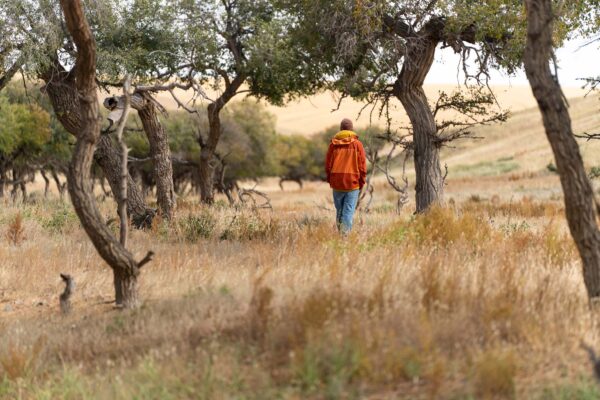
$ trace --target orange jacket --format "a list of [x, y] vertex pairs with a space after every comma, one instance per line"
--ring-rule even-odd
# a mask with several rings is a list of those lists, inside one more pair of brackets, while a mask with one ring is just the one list
[[365, 184], [367, 171], [365, 150], [357, 135], [351, 131], [340, 131], [331, 141], [327, 154], [325, 164], [325, 169], [328, 182], [332, 189], [340, 191], [349, 191], [362, 188]]

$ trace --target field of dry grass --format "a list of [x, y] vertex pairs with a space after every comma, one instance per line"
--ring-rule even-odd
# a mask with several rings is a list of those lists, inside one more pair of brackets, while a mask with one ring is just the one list
[[[0, 216], [0, 399], [497, 399], [600, 399], [581, 340], [600, 349], [599, 318], [589, 312], [578, 256], [567, 232], [558, 177], [545, 168], [551, 159], [536, 114], [526, 110], [516, 114], [506, 126], [486, 129], [486, 140], [462, 145], [443, 154], [450, 167], [446, 207], [421, 216], [412, 216], [412, 201], [399, 216], [394, 212], [395, 194], [377, 177], [372, 212], [357, 214], [355, 230], [346, 240], [336, 234], [329, 191], [323, 183], [309, 183], [301, 190], [291, 183], [281, 192], [271, 179], [260, 185], [272, 198], [274, 211], [228, 208], [222, 199], [210, 210], [199, 205], [196, 198], [180, 199], [177, 219], [170, 225], [159, 221], [152, 230], [131, 232], [130, 247], [139, 257], [154, 249], [157, 258], [143, 269], [140, 285], [144, 304], [138, 311], [117, 311], [112, 304], [112, 276], [87, 239], [69, 203], [41, 199], [39, 186], [28, 204], [2, 203]], [[598, 126], [596, 103], [588, 99], [572, 101], [575, 125], [591, 130]], [[62, 317], [58, 307], [61, 271], [73, 275], [76, 285], [72, 314]], [[588, 166], [594, 165], [597, 153], [582, 145]], [[101, 203], [103, 215], [114, 215], [115, 205], [109, 200]]]
[[[0, 221], [4, 243], [0, 249], [0, 398], [48, 399], [286, 398], [431, 398], [454, 399], [488, 398], [591, 399], [600, 395], [591, 378], [591, 371], [579, 342], [599, 344], [597, 323], [589, 314], [576, 251], [565, 230], [562, 204], [556, 200], [483, 198], [475, 193], [445, 209], [437, 209], [425, 216], [413, 217], [409, 210], [398, 216], [393, 211], [394, 194], [381, 187], [372, 213], [358, 215], [355, 232], [345, 241], [334, 230], [326, 188], [315, 183], [300, 191], [272, 192], [276, 211], [233, 210], [220, 205], [210, 211], [191, 200], [181, 202], [177, 219], [172, 225], [158, 224], [152, 231], [133, 231], [130, 247], [139, 255], [152, 248], [158, 256], [142, 273], [141, 292], [146, 304], [138, 311], [125, 312], [112, 309], [111, 276], [84, 235], [70, 206], [56, 200], [1, 208]], [[57, 297], [61, 289], [60, 272], [72, 273], [77, 282], [73, 313], [65, 318], [59, 314]], [[467, 191], [465, 180], [449, 181], [449, 196]], [[16, 215], [22, 216], [21, 233], [14, 241]], [[106, 215], [114, 206], [109, 200], [101, 205]], [[496, 187], [508, 181], [506, 176], [495, 178]]]

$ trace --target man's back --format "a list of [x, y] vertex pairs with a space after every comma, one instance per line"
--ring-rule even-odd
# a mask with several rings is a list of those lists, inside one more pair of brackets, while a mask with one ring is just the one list
[[364, 148], [357, 135], [353, 132], [349, 130], [342, 130], [334, 137], [330, 143], [326, 159], [326, 168], [327, 179], [332, 189], [342, 191], [349, 191], [359, 189], [365, 184], [366, 174], [366, 160]]

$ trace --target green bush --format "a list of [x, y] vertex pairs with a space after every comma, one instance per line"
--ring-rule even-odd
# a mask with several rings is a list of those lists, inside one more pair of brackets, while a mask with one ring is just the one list
[[257, 240], [263, 240], [273, 237], [278, 230], [278, 223], [272, 219], [267, 221], [257, 214], [245, 214], [244, 213], [235, 215], [227, 228], [222, 232], [220, 239], [223, 240], [238, 240], [242, 241]]
[[78, 223], [78, 219], [76, 215], [73, 210], [65, 206], [62, 206], [55, 210], [50, 217], [42, 220], [42, 227], [50, 232], [54, 234], [61, 233], [68, 229], [74, 227]]
[[183, 231], [184, 237], [186, 241], [193, 243], [197, 242], [198, 240], [202, 238], [206, 239], [212, 236], [217, 222], [214, 216], [207, 210], [203, 210], [199, 215], [189, 215], [180, 221], [180, 225]]

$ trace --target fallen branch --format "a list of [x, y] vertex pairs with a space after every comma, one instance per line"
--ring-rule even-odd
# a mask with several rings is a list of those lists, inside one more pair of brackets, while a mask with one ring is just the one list
[[[250, 201], [252, 202], [252, 209], [269, 209], [274, 210], [271, 204], [271, 200], [266, 193], [257, 190], [253, 188], [251, 189], [240, 189], [238, 192], [238, 196], [241, 203], [245, 205]], [[257, 203], [256, 197], [264, 198], [264, 202], [260, 204]]]

